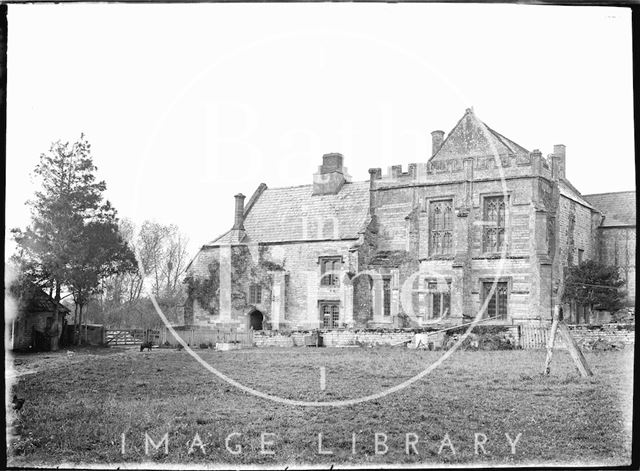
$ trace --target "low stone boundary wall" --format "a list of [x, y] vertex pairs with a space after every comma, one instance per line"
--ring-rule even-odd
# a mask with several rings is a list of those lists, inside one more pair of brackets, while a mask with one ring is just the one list
[[[465, 326], [437, 333], [433, 330], [421, 329], [369, 330], [340, 330], [320, 331], [323, 347], [374, 346], [401, 346], [405, 344], [411, 348], [445, 349], [451, 347], [466, 331], [468, 327]], [[486, 349], [545, 348], [549, 326], [491, 325], [477, 325], [461, 346], [462, 349]], [[633, 344], [635, 336], [635, 326], [631, 324], [606, 324], [598, 326], [587, 325], [569, 326], [570, 331], [580, 346], [586, 350], [599, 349], [622, 348], [626, 345]], [[316, 331], [279, 332], [275, 331], [254, 331], [253, 336], [254, 345], [258, 347], [284, 347], [305, 346], [305, 337]], [[540, 341], [534, 343], [523, 337], [523, 329], [528, 329], [527, 339], [531, 337], [529, 330], [538, 329], [540, 334]], [[561, 338], [556, 337], [556, 348], [566, 348]]]
[[365, 330], [359, 331], [338, 331], [326, 332], [322, 334], [324, 346], [346, 346], [350, 345], [381, 346], [391, 346], [411, 341], [416, 333], [400, 331], [398, 332], [390, 331], [369, 331]]
[[[577, 325], [569, 326], [572, 335], [580, 347], [586, 350], [609, 349], [617, 349], [624, 348], [625, 346], [634, 344], [635, 338], [635, 324], [604, 324], [599, 326], [595, 325]], [[561, 347], [563, 346], [561, 341]]]
[[[334, 331], [320, 331], [323, 346], [328, 347], [367, 346], [390, 346], [406, 342], [410, 342], [414, 338], [415, 332], [411, 331], [383, 331], [361, 330], [349, 331], [351, 330], [336, 330]], [[305, 342], [304, 338], [312, 333], [311, 331], [299, 331], [288, 333], [282, 333], [266, 331], [254, 331], [253, 336], [254, 344], [258, 347], [283, 347], [304, 346]]]

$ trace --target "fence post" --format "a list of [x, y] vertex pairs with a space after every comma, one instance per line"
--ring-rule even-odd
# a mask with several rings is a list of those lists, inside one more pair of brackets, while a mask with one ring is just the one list
[[547, 340], [547, 352], [543, 374], [548, 376], [550, 373], [550, 365], [553, 353], [554, 346], [556, 334], [558, 328], [559, 318], [559, 305], [554, 306], [552, 323], [550, 332], [549, 336]]

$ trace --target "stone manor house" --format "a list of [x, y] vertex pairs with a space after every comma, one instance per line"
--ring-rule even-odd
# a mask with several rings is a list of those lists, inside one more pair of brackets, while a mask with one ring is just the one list
[[[556, 144], [547, 158], [538, 150], [529, 151], [482, 123], [470, 108], [446, 137], [444, 131], [432, 131], [432, 153], [427, 162], [410, 164], [405, 172], [399, 164], [391, 167], [385, 176], [379, 168], [369, 169], [369, 181], [350, 181], [341, 153], [326, 154], [309, 184], [273, 189], [261, 183], [246, 203], [244, 194], [235, 195], [235, 222], [229, 231], [202, 247], [187, 269], [188, 300], [185, 307], [185, 323], [254, 329], [318, 329], [408, 327], [464, 323], [475, 317], [482, 308], [489, 322], [512, 324], [549, 322], [563, 268], [592, 258], [621, 268], [630, 302], [635, 300], [635, 192], [583, 195], [567, 180], [565, 146]], [[571, 323], [591, 323], [580, 306], [564, 306]]]

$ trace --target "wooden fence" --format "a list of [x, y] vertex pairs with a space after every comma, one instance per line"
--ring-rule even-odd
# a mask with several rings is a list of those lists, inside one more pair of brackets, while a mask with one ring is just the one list
[[139, 345], [147, 341], [152, 341], [155, 345], [159, 345], [160, 339], [160, 331], [151, 329], [130, 329], [126, 330], [106, 330], [106, 344], [111, 345]]
[[[204, 328], [196, 326], [192, 327], [179, 326], [175, 326], [174, 329], [187, 345], [197, 347], [203, 345], [215, 346], [216, 343], [239, 343], [241, 347], [249, 347], [253, 346], [253, 331], [239, 331], [235, 328]], [[172, 333], [165, 327], [160, 332], [158, 345], [177, 346], [179, 343]]]
[[520, 325], [520, 344], [522, 349], [537, 349], [546, 348], [549, 328], [550, 327], [525, 325]]

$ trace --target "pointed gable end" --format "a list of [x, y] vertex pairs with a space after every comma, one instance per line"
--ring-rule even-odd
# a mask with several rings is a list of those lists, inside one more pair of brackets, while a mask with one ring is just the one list
[[490, 128], [476, 117], [472, 109], [467, 109], [464, 115], [448, 135], [430, 161], [434, 161], [457, 158], [503, 155], [528, 155], [529, 151], [498, 133]]

